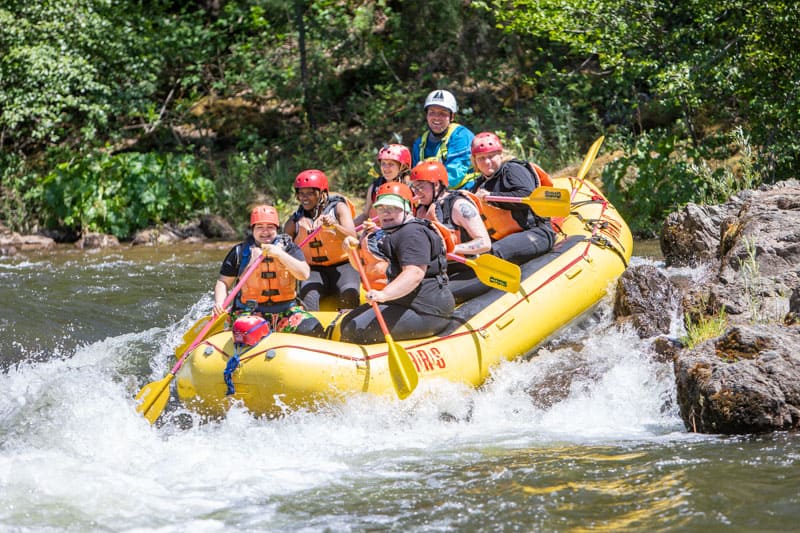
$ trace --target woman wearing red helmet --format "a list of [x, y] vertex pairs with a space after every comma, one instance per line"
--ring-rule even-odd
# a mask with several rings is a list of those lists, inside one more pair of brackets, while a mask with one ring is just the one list
[[[491, 240], [481, 217], [480, 202], [472, 193], [460, 190], [451, 191], [447, 189], [448, 177], [446, 169], [441, 162], [432, 159], [421, 162], [413, 168], [410, 176], [412, 188], [416, 195], [419, 205], [416, 211], [416, 216], [440, 223], [450, 232], [455, 245], [452, 252], [464, 256], [474, 256], [491, 251]], [[448, 265], [448, 276], [450, 280], [450, 287], [457, 304], [489, 290], [488, 286], [478, 281], [473, 269], [459, 262], [450, 261]]]
[[377, 212], [371, 207], [377, 196], [376, 192], [379, 187], [385, 183], [390, 182], [401, 182], [407, 184], [407, 180], [411, 164], [411, 154], [406, 146], [399, 144], [389, 144], [382, 147], [378, 153], [377, 159], [380, 167], [381, 176], [375, 179], [372, 184], [368, 187], [363, 212], [355, 219], [355, 223], [359, 224], [370, 218], [374, 218]]
[[[352, 309], [359, 303], [359, 275], [349, 263], [342, 246], [343, 239], [347, 236], [355, 236], [354, 218], [355, 210], [351, 202], [342, 195], [330, 193], [327, 176], [321, 170], [311, 169], [299, 173], [295, 179], [294, 186], [297, 198], [300, 204], [296, 212], [287, 221], [283, 230], [299, 244], [303, 242], [302, 251], [311, 269], [310, 277], [300, 285], [300, 297], [307, 310], [314, 311], [320, 310], [320, 300], [328, 294], [337, 294], [339, 309]], [[324, 227], [313, 236], [309, 238], [320, 226]]]
[[233, 318], [245, 313], [260, 314], [271, 324], [271, 331], [291, 332], [320, 337], [324, 337], [324, 330], [319, 321], [297, 304], [296, 291], [297, 280], [304, 280], [309, 277], [310, 269], [301, 251], [287, 235], [279, 233], [279, 216], [274, 206], [258, 205], [252, 209], [250, 220], [252, 235], [232, 248], [226, 256], [220, 268], [220, 276], [214, 287], [214, 311], [217, 315], [226, 311], [222, 307], [229, 290], [251, 263], [260, 255], [266, 256], [257, 269], [250, 275], [234, 301], [231, 312]]
[[548, 218], [538, 217], [525, 203], [485, 203], [482, 199], [488, 196], [528, 197], [542, 181], [538, 173], [527, 163], [509, 156], [504, 156], [502, 144], [498, 136], [490, 132], [481, 132], [475, 136], [471, 145], [472, 163], [481, 174], [472, 190], [482, 203], [482, 213], [487, 230], [492, 240], [492, 254], [501, 258], [520, 265], [552, 249], [555, 239], [555, 234]]
[[[380, 186], [374, 206], [379, 216], [380, 229], [371, 223], [368, 238], [387, 263], [385, 274], [388, 283], [381, 289], [374, 287], [365, 295], [370, 303], [361, 305], [343, 318], [341, 324], [341, 340], [363, 344], [383, 343], [384, 337], [371, 302], [377, 302], [394, 339], [402, 340], [434, 335], [447, 326], [454, 309], [454, 300], [448, 286], [446, 252], [442, 238], [432, 227], [430, 222], [415, 218], [412, 214], [413, 192], [403, 183], [391, 182]], [[349, 237], [345, 241], [346, 246], [357, 246], [360, 242], [354, 237]], [[365, 247], [365, 238], [360, 246]]]

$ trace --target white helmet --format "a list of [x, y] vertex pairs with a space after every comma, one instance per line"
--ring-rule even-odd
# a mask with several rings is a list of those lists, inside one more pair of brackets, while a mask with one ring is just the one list
[[424, 109], [427, 109], [429, 106], [434, 105], [440, 106], [449, 110], [454, 114], [456, 113], [458, 108], [454, 95], [450, 92], [446, 90], [434, 90], [427, 95], [424, 105]]

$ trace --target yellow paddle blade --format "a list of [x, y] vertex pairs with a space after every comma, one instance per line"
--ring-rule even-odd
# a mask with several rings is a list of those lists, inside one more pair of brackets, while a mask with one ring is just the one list
[[479, 280], [488, 286], [508, 292], [514, 293], [519, 290], [521, 277], [521, 270], [519, 266], [515, 264], [490, 254], [483, 254], [474, 259], [466, 259], [466, 264], [474, 270]]
[[545, 217], [565, 217], [569, 215], [571, 207], [570, 197], [570, 193], [567, 189], [544, 186], [540, 186], [535, 189], [523, 202], [529, 205], [538, 216]]
[[[199, 319], [183, 336], [183, 341], [175, 350], [176, 357], [180, 358], [191, 345], [194, 342], [200, 343], [206, 338], [223, 330], [229, 313], [223, 313], [215, 317], [211, 315], [207, 315]], [[197, 337], [207, 325], [208, 329], [203, 337], [198, 339]], [[213, 319], [213, 323], [209, 326], [209, 322]]]
[[405, 349], [394, 342], [390, 334], [386, 333], [385, 337], [388, 347], [388, 365], [391, 378], [398, 397], [402, 400], [409, 396], [417, 386], [419, 378], [418, 373], [413, 362]]
[[170, 394], [169, 385], [175, 375], [171, 373], [164, 378], [158, 381], [152, 382], [142, 388], [137, 394], [135, 398], [139, 402], [135, 409], [140, 413], [153, 425], [163, 411], [168, 401]]
[[593, 163], [596, 157], [600, 147], [604, 140], [604, 136], [601, 136], [596, 140], [590, 148], [586, 155], [582, 165], [579, 170], [577, 175], [577, 179], [581, 181]]

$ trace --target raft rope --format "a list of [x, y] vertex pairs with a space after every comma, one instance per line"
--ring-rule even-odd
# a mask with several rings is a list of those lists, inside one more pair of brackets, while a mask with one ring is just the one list
[[[241, 355], [253, 348], [253, 346], [249, 346], [244, 343], [234, 343], [234, 350], [232, 355], [228, 361], [225, 369], [223, 373], [224, 381], [227, 387], [226, 396], [229, 396], [235, 394], [235, 387], [233, 383], [233, 374], [240, 365]], [[262, 324], [257, 324], [245, 333], [248, 334], [262, 326]], [[269, 332], [259, 340], [259, 342], [270, 335], [273, 330], [271, 327]], [[219, 351], [223, 352], [217, 348]]]
[[240, 351], [242, 344], [234, 343], [234, 351], [232, 356], [227, 363], [223, 374], [225, 382], [227, 386], [226, 397], [235, 394], [235, 387], [233, 383], [232, 374], [238, 367], [240, 363], [240, 355], [244, 352]]

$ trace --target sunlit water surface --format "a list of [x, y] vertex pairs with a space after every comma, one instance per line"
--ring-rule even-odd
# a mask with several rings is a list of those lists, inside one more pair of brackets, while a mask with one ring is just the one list
[[[153, 428], [134, 410], [133, 396], [142, 385], [166, 375], [183, 331], [211, 309], [210, 291], [226, 247], [197, 246], [81, 253], [62, 250], [55, 254], [0, 258], [0, 498], [0, 529], [11, 531], [226, 531], [230, 529], [276, 531], [615, 531], [627, 530], [738, 531], [795, 531], [800, 520], [800, 451], [795, 434], [730, 438], [686, 433], [677, 413], [671, 363], [660, 362], [631, 331], [613, 325], [609, 300], [527, 360], [502, 364], [480, 391], [447, 382], [423, 383], [407, 401], [359, 394], [342, 403], [269, 421], [235, 408], [223, 421], [206, 422], [172, 404], [162, 426]], [[635, 261], [658, 263], [642, 254]]]

